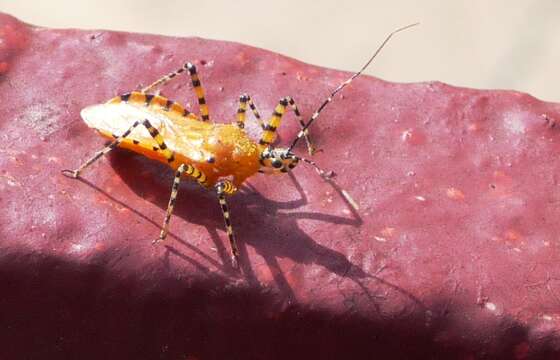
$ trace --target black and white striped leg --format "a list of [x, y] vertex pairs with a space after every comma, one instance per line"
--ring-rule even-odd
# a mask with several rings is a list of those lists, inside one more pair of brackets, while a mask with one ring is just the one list
[[264, 125], [262, 119], [258, 111], [251, 98], [248, 94], [242, 94], [239, 99], [239, 107], [237, 111], [237, 126], [242, 129], [245, 127], [247, 104], [250, 107], [261, 129]]
[[167, 83], [178, 75], [179, 75], [187, 70], [186, 65], [185, 63], [185, 66], [184, 66], [177, 70], [162, 77], [151, 84], [147, 86], [140, 90], [141, 92], [146, 93], [150, 91], [159, 86], [160, 87], [164, 86]]
[[[143, 125], [148, 131], [158, 145], [158, 147], [154, 147], [154, 151], [160, 151], [166, 158], [169, 164], [173, 163], [175, 160], [174, 153], [170, 150], [168, 148], [162, 137], [159, 133], [157, 129], [152, 126], [149, 120], [145, 119], [143, 122], [135, 121], [133, 125], [120, 136], [113, 135], [116, 139], [89, 159], [76, 170], [70, 170], [68, 169], [62, 170], [63, 175], [73, 178], [77, 178], [83, 170], [89, 166], [104, 155], [105, 155], [118, 146], [123, 140], [129, 136], [134, 129], [139, 125]], [[134, 143], [139, 143], [135, 140], [133, 140]]]
[[202, 121], [210, 121], [209, 109], [207, 103], [206, 105], [205, 93], [200, 80], [198, 76], [196, 66], [190, 63], [186, 63], [185, 67], [188, 71], [190, 75], [192, 84], [197, 97]]
[[207, 187], [207, 179], [206, 175], [195, 167], [189, 164], [181, 164], [176, 170], [171, 192], [170, 198], [162, 227], [159, 238], [151, 242], [154, 244], [165, 239], [168, 233], [168, 229], [173, 210], [175, 205], [181, 178], [185, 174], [197, 181], [201, 185], [204, 187]]
[[239, 251], [236, 243], [234, 234], [230, 218], [230, 213], [229, 208], [226, 201], [226, 194], [231, 194], [236, 193], [237, 189], [231, 182], [227, 181], [223, 181], [215, 185], [216, 189], [218, 198], [220, 205], [222, 211], [227, 233], [229, 240], [231, 248], [231, 256], [232, 266], [237, 269], [238, 265]]
[[157, 243], [159, 241], [163, 241], [166, 237], [168, 233], [168, 229], [171, 216], [174, 209], [175, 204], [181, 179], [182, 175], [187, 169], [187, 165], [181, 164], [175, 173], [175, 176], [173, 181], [171, 193], [166, 213], [160, 234], [158, 239], [153, 241], [153, 243]]
[[259, 142], [262, 145], [271, 145], [275, 140], [277, 135], [276, 132], [280, 125], [284, 114], [289, 104], [298, 119], [301, 130], [300, 133], [302, 133], [306, 140], [309, 154], [313, 154], [315, 150], [307, 134], [308, 132], [302, 119], [294, 100], [288, 96], [281, 99], [275, 108], [272, 115], [267, 124], [263, 125], [263, 133]]
[[308, 129], [305, 128], [305, 124], [303, 120], [300, 112], [295, 102], [292, 98], [288, 96], [288, 97], [285, 98], [287, 99], [289, 104], [292, 108], [295, 114], [300, 126], [301, 131], [304, 133], [304, 136], [306, 143], [309, 155], [313, 155], [314, 154], [316, 150], [313, 144], [312, 143], [308, 133]]
[[205, 97], [205, 93], [198, 75], [197, 70], [195, 65], [189, 62], [187, 62], [179, 69], [162, 77], [146, 87], [140, 90], [145, 93], [159, 86], [160, 87], [164, 85], [177, 76], [186, 71], [190, 75], [192, 84], [198, 101], [202, 121], [209, 121], [210, 119], [208, 106], [207, 106]]
[[75, 170], [64, 169], [62, 172], [65, 176], [73, 178], [78, 178], [80, 174], [83, 170], [89, 166], [104, 155], [105, 155], [118, 146], [123, 140], [125, 138], [130, 135], [134, 128], [141, 124], [138, 120], [132, 126], [121, 135], [119, 136], [112, 142], [101, 150], [97, 152], [77, 169]]

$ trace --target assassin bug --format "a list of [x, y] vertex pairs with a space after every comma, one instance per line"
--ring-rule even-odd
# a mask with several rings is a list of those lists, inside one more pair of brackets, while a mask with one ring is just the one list
[[[240, 96], [236, 122], [231, 124], [211, 123], [203, 88], [195, 66], [189, 63], [138, 91], [127, 93], [111, 99], [106, 103], [89, 106], [81, 110], [81, 116], [88, 126], [98, 131], [102, 136], [112, 139], [111, 143], [96, 153], [76, 170], [62, 170], [63, 175], [77, 179], [82, 171], [104, 155], [117, 147], [126, 148], [152, 159], [168, 164], [175, 172], [169, 202], [159, 237], [154, 243], [166, 238], [181, 179], [188, 176], [207, 189], [215, 188], [222, 211], [231, 248], [232, 266], [237, 267], [239, 253], [230, 219], [230, 213], [225, 196], [234, 194], [246, 179], [258, 172], [270, 174], [286, 173], [294, 168], [300, 161], [310, 165], [323, 177], [328, 175], [311, 160], [296, 155], [293, 150], [297, 143], [302, 137], [306, 140], [309, 154], [313, 155], [314, 149], [307, 130], [335, 95], [363, 72], [394, 34], [416, 25], [412, 24], [391, 32], [364, 66], [336, 88], [332, 92], [313, 114], [307, 123], [303, 122], [299, 109], [293, 99], [288, 96], [280, 100], [268, 122], [264, 123], [250, 96], [246, 94]], [[149, 94], [151, 90], [164, 85], [184, 72], [188, 73], [199, 103], [200, 117], [194, 114], [178, 103], [159, 95]], [[273, 147], [277, 130], [288, 107], [295, 113], [301, 129], [288, 148]], [[258, 143], [250, 138], [244, 129], [247, 106], [251, 109], [263, 132]]]

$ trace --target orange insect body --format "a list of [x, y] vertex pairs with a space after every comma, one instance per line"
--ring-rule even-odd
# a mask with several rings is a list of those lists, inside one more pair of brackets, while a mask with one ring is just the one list
[[122, 96], [113, 98], [106, 103], [87, 107], [82, 112], [82, 117], [89, 126], [99, 131], [101, 135], [113, 139], [131, 126], [139, 117], [148, 119], [158, 130], [170, 150], [174, 152], [175, 160], [170, 163], [158, 148], [158, 145], [145, 129], [139, 127], [120, 143], [119, 147], [126, 148], [147, 157], [169, 165], [175, 170], [182, 164], [192, 165], [204, 173], [207, 179], [206, 185], [211, 188], [220, 178], [232, 176], [233, 185], [240, 186], [245, 179], [258, 172], [261, 166], [259, 159], [264, 147], [248, 137], [244, 130], [235, 125], [204, 122], [197, 119], [193, 114], [186, 112], [183, 106], [162, 96], [152, 96], [139, 92], [132, 92], [124, 101]]

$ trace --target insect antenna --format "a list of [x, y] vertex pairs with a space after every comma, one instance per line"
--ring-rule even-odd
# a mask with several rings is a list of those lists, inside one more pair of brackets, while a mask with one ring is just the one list
[[288, 150], [288, 151], [292, 151], [295, 146], [301, 137], [303, 137], [307, 132], [307, 130], [319, 115], [321, 111], [325, 108], [327, 104], [331, 102], [334, 96], [345, 87], [349, 84], [365, 70], [380, 52], [392, 37], [394, 35], [399, 32], [403, 31], [419, 24], [420, 23], [413, 23], [395, 30], [389, 34], [367, 62], [362, 67], [359, 71], [355, 73], [348, 79], [335, 88], [323, 103], [319, 107], [313, 114], [310, 119], [307, 123], [301, 130], [293, 141]]

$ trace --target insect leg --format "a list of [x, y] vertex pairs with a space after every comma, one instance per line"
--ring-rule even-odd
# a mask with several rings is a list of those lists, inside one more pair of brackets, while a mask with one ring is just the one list
[[177, 70], [162, 77], [151, 84], [147, 86], [140, 90], [143, 94], [144, 93], [148, 92], [159, 86], [163, 86], [168, 82], [185, 71], [186, 70], [187, 70], [186, 65], [182, 67]]
[[175, 161], [174, 154], [171, 150], [169, 150], [161, 135], [157, 129], [151, 125], [148, 119], [145, 119], [141, 124], [147, 129], [149, 133], [158, 145], [160, 151], [164, 155], [170, 165], [172, 163]]
[[238, 265], [239, 251], [236, 243], [233, 230], [230, 219], [230, 213], [229, 208], [226, 201], [226, 194], [229, 195], [233, 194], [238, 190], [229, 180], [225, 180], [216, 184], [216, 189], [218, 198], [222, 211], [227, 233], [230, 243], [232, 257], [231, 255], [232, 266], [237, 269]]
[[153, 241], [154, 244], [165, 239], [168, 233], [168, 228], [172, 213], [174, 209], [175, 204], [182, 175], [185, 173], [199, 182], [201, 185], [206, 186], [206, 175], [201, 171], [189, 164], [181, 164], [178, 168], [175, 174], [174, 180], [172, 186], [171, 194], [166, 213], [160, 234], [159, 239]]
[[239, 107], [237, 111], [237, 126], [242, 129], [244, 128], [245, 124], [247, 104], [248, 104], [261, 128], [264, 126], [260, 115], [250, 96], [246, 94], [242, 94], [239, 99]]
[[165, 239], [168, 233], [168, 229], [172, 213], [175, 205], [181, 178], [184, 173], [185, 173], [199, 182], [201, 185], [206, 187], [206, 175], [201, 171], [189, 164], [181, 164], [175, 173], [174, 181], [173, 181], [171, 193], [164, 221], [162, 225], [162, 229], [160, 233], [159, 238], [153, 241], [154, 244]]
[[181, 164], [177, 170], [175, 174], [170, 197], [166, 213], [160, 234], [158, 240], [154, 240], [153, 243], [164, 240], [166, 237], [168, 232], [168, 228], [171, 216], [174, 208], [179, 187], [181, 178], [183, 174], [187, 169], [187, 165]]
[[177, 70], [164, 76], [141, 90], [144, 93], [150, 91], [156, 87], [164, 85], [178, 75], [184, 72], [187, 70], [190, 76], [193, 87], [198, 100], [201, 116], [203, 121], [207, 121], [210, 119], [209, 112], [205, 97], [204, 90], [201, 85], [201, 83], [197, 73], [196, 66], [189, 62], [186, 62], [184, 66]]
[[117, 137], [114, 141], [96, 153], [76, 170], [72, 170], [66, 169], [61, 172], [66, 176], [73, 178], [77, 178], [83, 170], [100, 158], [118, 146], [124, 139], [130, 135], [134, 128], [135, 128], [139, 125], [143, 125], [148, 131], [159, 146], [153, 150], [161, 151], [167, 160], [169, 164], [173, 163], [175, 161], [174, 154], [167, 146], [157, 129], [153, 127], [149, 121], [146, 118], [143, 122], [135, 121], [133, 125], [121, 135]]
[[296, 116], [300, 126], [301, 130], [304, 134], [304, 137], [306, 142], [309, 155], [313, 155], [316, 150], [312, 143], [310, 137], [309, 139], [308, 129], [305, 128], [305, 124], [303, 120], [300, 112], [292, 97], [286, 97], [288, 100], [289, 105], [291, 106]]
[[71, 170], [67, 169], [61, 171], [65, 176], [73, 178], [77, 178], [83, 170], [89, 166], [97, 160], [118, 146], [123, 140], [125, 138], [131, 133], [134, 128], [141, 124], [137, 120], [132, 126], [121, 135], [117, 137], [113, 142], [106, 146], [101, 150], [97, 152], [77, 169], [75, 170]]
[[204, 91], [197, 73], [196, 66], [190, 63], [186, 63], [185, 66], [189, 72], [194, 90], [198, 100], [201, 117], [203, 121], [209, 121], [210, 119], [208, 105], [207, 107]]
[[288, 105], [290, 105], [294, 112], [298, 120], [304, 136], [306, 140], [309, 154], [313, 154], [315, 150], [308, 136], [308, 133], [298, 108], [293, 99], [289, 96], [281, 99], [273, 112], [272, 116], [268, 122], [268, 123], [263, 126], [263, 133], [260, 140], [260, 145], [269, 145], [273, 143], [277, 136], [276, 131], [279, 126], [280, 126], [282, 118]]

